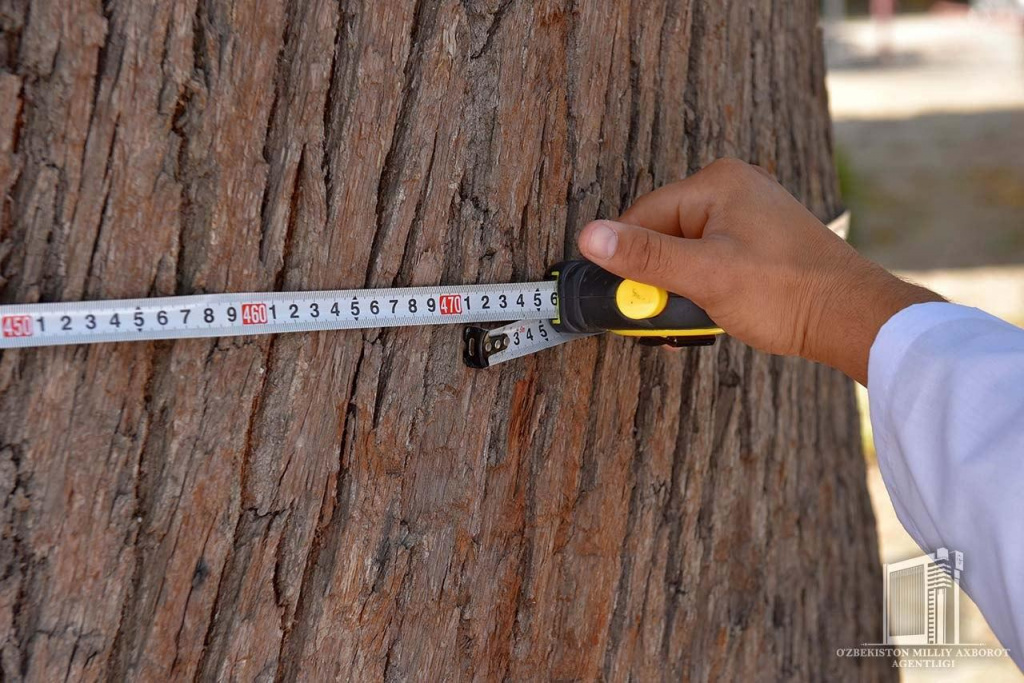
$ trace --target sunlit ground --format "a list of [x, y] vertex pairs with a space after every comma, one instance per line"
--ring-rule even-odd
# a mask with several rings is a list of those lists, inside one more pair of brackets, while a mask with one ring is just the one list
[[[967, 16], [901, 16], [883, 33], [867, 21], [852, 21], [828, 28], [830, 98], [836, 123], [837, 154], [846, 200], [854, 212], [851, 241], [865, 254], [906, 277], [930, 287], [957, 302], [977, 306], [1018, 325], [1024, 324], [1024, 25], [989, 21]], [[877, 519], [882, 562], [893, 562], [919, 555], [921, 550], [899, 524], [875, 462], [865, 392], [860, 393], [869, 474], [869, 488]], [[1015, 664], [1007, 660], [961, 660], [953, 671], [903, 671], [905, 681], [1024, 681]], [[976, 607], [965, 597], [962, 604], [961, 641], [997, 643]], [[971, 557], [965, 557], [965, 574], [971, 571]], [[887, 56], [879, 57], [879, 48], [887, 47]]]

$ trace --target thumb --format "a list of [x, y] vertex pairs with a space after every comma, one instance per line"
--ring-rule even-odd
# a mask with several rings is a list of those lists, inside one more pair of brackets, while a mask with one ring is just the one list
[[708, 244], [699, 239], [689, 239], [668, 235], [643, 228], [605, 220], [589, 223], [579, 237], [579, 247], [585, 257], [608, 271], [625, 278], [662, 288], [691, 299], [700, 294], [700, 285], [711, 271], [711, 259], [708, 253]]

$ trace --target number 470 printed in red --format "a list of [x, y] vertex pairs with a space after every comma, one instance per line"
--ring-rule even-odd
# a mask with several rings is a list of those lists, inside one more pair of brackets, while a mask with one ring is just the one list
[[2, 327], [2, 338], [8, 338], [29, 337], [33, 335], [33, 329], [31, 316], [26, 315], [5, 315], [0, 322], [0, 327]]
[[445, 294], [440, 296], [439, 300], [440, 308], [441, 315], [455, 315], [462, 314], [462, 296], [458, 294]]

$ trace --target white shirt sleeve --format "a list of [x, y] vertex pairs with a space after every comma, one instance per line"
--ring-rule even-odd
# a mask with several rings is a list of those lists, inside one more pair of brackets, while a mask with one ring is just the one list
[[924, 303], [903, 310], [883, 326], [870, 351], [868, 386], [872, 425], [880, 470], [900, 521], [915, 540], [928, 553], [941, 547], [964, 552], [964, 567], [960, 585], [971, 596], [1019, 667], [1024, 668], [1024, 331], [976, 309], [945, 303]]

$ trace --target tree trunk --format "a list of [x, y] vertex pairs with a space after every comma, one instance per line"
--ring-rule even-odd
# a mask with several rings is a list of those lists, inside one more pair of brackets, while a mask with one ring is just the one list
[[[880, 572], [849, 381], [820, 366], [758, 354], [731, 339], [712, 349], [673, 353], [610, 337], [577, 342], [488, 372], [461, 367], [458, 328], [437, 327], [4, 351], [0, 360], [0, 662], [6, 679], [480, 679], [885, 678], [889, 662], [837, 658], [835, 650], [880, 638]], [[0, 0], [0, 301], [6, 303], [277, 289], [290, 290], [529, 280], [574, 251], [575, 235], [588, 220], [617, 214], [636, 196], [727, 154], [762, 163], [824, 219], [838, 208], [815, 0], [399, 1]]]

